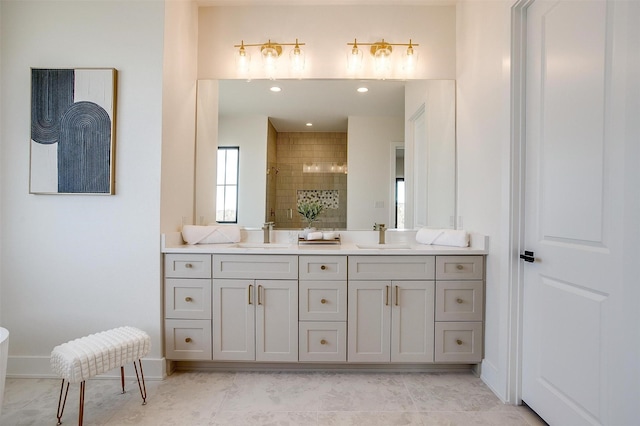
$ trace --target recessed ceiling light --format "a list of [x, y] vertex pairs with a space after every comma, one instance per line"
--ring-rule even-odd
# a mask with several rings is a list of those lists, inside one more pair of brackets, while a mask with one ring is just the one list
[[270, 89], [270, 91], [275, 92], [280, 92], [282, 89], [280, 87], [276, 86], [272, 86]]
[[356, 90], [360, 93], [364, 93], [368, 92], [369, 89], [366, 87], [360, 87]]
[[307, 125], [305, 126], [310, 127], [314, 125], [310, 122], [309, 122], [305, 124]]

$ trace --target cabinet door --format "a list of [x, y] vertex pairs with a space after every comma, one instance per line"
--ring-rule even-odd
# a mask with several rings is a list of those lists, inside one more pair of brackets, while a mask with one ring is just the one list
[[391, 349], [391, 362], [433, 362], [434, 356], [434, 303], [435, 283], [431, 281], [392, 281], [392, 288]]
[[256, 361], [283, 361], [294, 362], [298, 361], [298, 282], [291, 280], [256, 280]]
[[214, 290], [213, 299], [213, 360], [255, 360], [255, 285], [253, 280], [213, 279], [213, 286]]
[[390, 333], [391, 311], [391, 281], [350, 281], [348, 285], [348, 362], [390, 362]]

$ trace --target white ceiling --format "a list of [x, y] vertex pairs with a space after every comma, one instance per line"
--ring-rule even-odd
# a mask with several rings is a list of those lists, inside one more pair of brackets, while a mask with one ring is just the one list
[[[220, 117], [231, 116], [268, 116], [278, 132], [347, 132], [347, 116], [404, 116], [404, 90], [405, 82], [388, 80], [306, 80], [221, 80], [219, 94], [219, 113]], [[369, 88], [368, 93], [358, 93], [356, 89], [363, 86]], [[269, 90], [273, 86], [279, 86], [283, 91], [276, 93]], [[313, 127], [306, 127], [306, 122], [313, 122]]]

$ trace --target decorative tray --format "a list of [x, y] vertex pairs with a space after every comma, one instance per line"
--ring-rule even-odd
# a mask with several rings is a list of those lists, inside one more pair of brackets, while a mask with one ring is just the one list
[[333, 239], [323, 239], [311, 240], [307, 240], [303, 237], [299, 236], [298, 239], [298, 244], [301, 245], [336, 245], [341, 244], [340, 236], [338, 235]]

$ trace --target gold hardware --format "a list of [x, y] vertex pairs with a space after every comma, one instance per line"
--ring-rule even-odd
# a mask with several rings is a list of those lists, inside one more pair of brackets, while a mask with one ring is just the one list
[[321, 268], [321, 270], [326, 270], [326, 266], [324, 265], [322, 265]]
[[320, 343], [322, 344], [320, 345], [324, 345], [328, 342], [324, 339], [321, 339]]
[[258, 305], [262, 305], [262, 293], [261, 295], [263, 285], [258, 285]]
[[327, 303], [326, 298], [325, 300], [324, 298], [320, 300], [321, 304], [326, 304]]
[[459, 270], [463, 270], [464, 268], [464, 266], [460, 264], [459, 264], [455, 267]]
[[252, 305], [252, 295], [253, 285], [249, 285], [248, 290], [248, 304], [251, 305]]
[[189, 337], [187, 337], [186, 339], [185, 337], [185, 342], [188, 343], [189, 343], [193, 340]]
[[462, 345], [463, 342], [461, 341], [463, 340], [457, 339], [456, 342], [458, 345]]
[[187, 302], [191, 302], [193, 299], [190, 297], [185, 297], [185, 301]]
[[399, 287], [397, 284], [395, 287], [395, 305], [398, 306], [399, 306]]
[[385, 304], [387, 307], [389, 304], [389, 292], [390, 286], [384, 286], [386, 287], [385, 294], [386, 297]]
[[462, 304], [463, 303], [463, 299], [459, 298], [457, 298], [456, 301], [458, 304]]
[[186, 263], [188, 264], [185, 264], [185, 268], [189, 269], [193, 267], [194, 266], [190, 263]]

